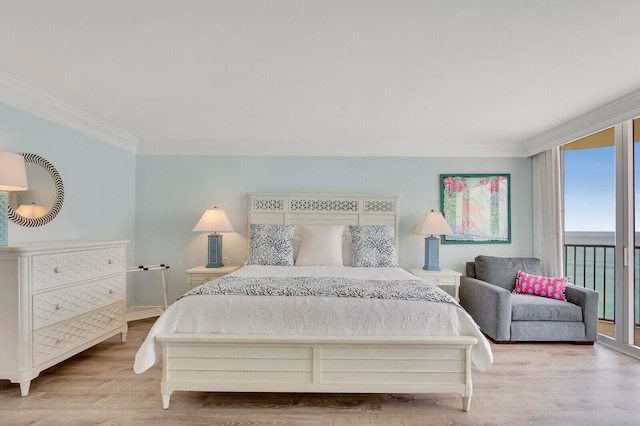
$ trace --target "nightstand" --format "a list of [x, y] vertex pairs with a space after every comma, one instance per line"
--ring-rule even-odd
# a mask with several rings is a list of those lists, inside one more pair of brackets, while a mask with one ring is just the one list
[[451, 295], [459, 302], [459, 289], [461, 273], [453, 270], [446, 269], [442, 269], [439, 271], [428, 271], [421, 268], [412, 268], [408, 271], [416, 276], [437, 286], [448, 292]]
[[208, 268], [204, 266], [198, 266], [185, 271], [188, 277], [189, 290], [204, 283], [224, 276], [240, 268], [240, 266], [225, 266], [218, 268]]

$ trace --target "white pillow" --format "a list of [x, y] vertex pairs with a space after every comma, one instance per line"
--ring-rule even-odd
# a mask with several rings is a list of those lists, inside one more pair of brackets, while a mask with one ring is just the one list
[[293, 238], [294, 260], [297, 259], [300, 247], [300, 242], [302, 237], [301, 230], [301, 226], [297, 225], [296, 224]]
[[296, 266], [343, 266], [342, 250], [344, 227], [343, 225], [322, 225], [320, 226], [300, 226], [301, 230], [301, 237], [299, 251], [295, 263]]
[[351, 235], [352, 234], [348, 233], [343, 236], [342, 248], [343, 266], [352, 266], [352, 240]]

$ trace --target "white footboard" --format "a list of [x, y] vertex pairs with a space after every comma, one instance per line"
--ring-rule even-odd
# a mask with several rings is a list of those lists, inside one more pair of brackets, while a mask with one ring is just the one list
[[457, 393], [462, 396], [463, 410], [469, 411], [472, 392], [471, 367], [471, 348], [478, 340], [472, 336], [403, 337], [393, 336], [285, 336], [209, 334], [167, 334], [156, 336], [163, 349], [163, 372], [161, 384], [163, 407], [168, 408], [171, 394], [175, 391], [250, 392], [315, 392], [338, 393]]

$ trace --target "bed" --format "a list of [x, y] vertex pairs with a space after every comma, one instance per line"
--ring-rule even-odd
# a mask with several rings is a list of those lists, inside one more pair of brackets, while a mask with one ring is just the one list
[[[462, 396], [462, 410], [469, 411], [472, 394], [472, 364], [484, 372], [493, 362], [490, 346], [469, 315], [445, 292], [397, 267], [398, 196], [276, 194], [249, 194], [249, 226], [251, 230], [249, 264], [229, 275], [194, 289], [175, 302], [158, 318], [136, 355], [134, 371], [140, 374], [157, 363], [162, 362], [161, 392], [163, 407], [167, 410], [173, 391], [250, 392], [408, 393], [456, 393]], [[274, 240], [273, 235], [285, 231], [286, 235]]]

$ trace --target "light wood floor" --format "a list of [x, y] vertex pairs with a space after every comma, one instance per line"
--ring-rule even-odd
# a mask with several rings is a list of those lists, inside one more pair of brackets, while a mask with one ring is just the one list
[[152, 324], [152, 319], [131, 323], [127, 342], [123, 344], [115, 337], [75, 357], [44, 372], [32, 382], [30, 395], [21, 398], [18, 385], [0, 379], [0, 425], [253, 425], [539, 425], [640, 425], [640, 361], [618, 353], [601, 345], [579, 346], [568, 344], [537, 344], [493, 345], [495, 363], [487, 373], [474, 372], [474, 393], [470, 413], [461, 412], [461, 398], [455, 395], [285, 394], [176, 392], [172, 396], [170, 409], [162, 410], [159, 392], [160, 369], [156, 367], [139, 376], [131, 371], [134, 355]]

